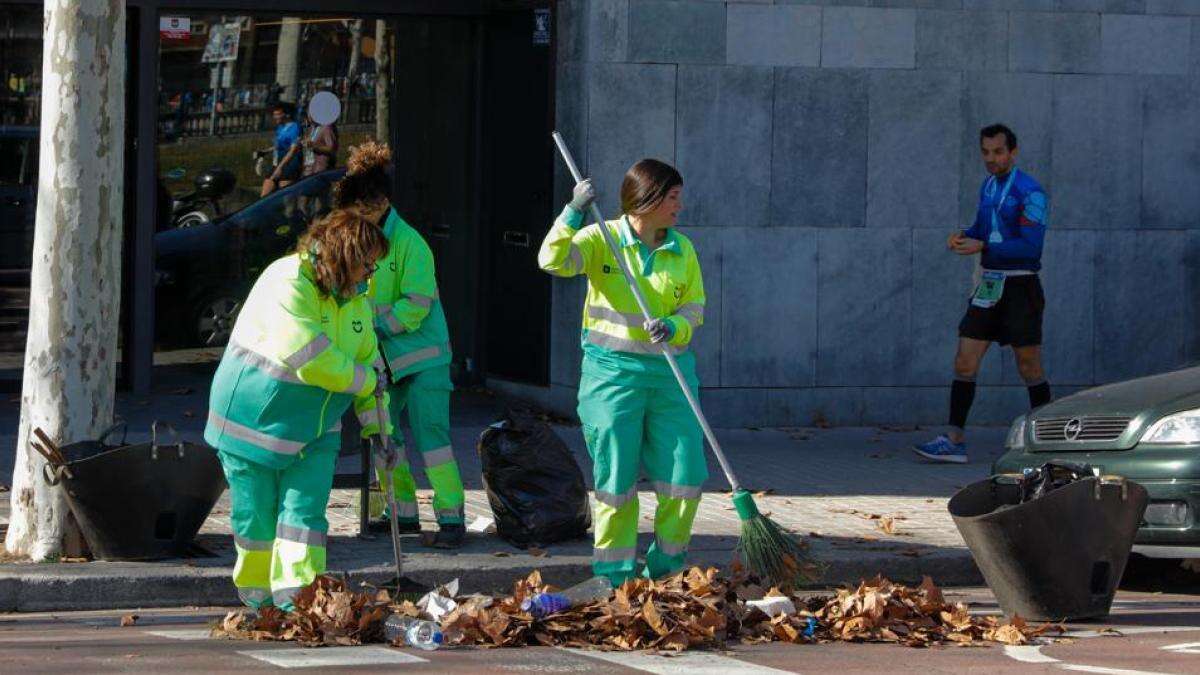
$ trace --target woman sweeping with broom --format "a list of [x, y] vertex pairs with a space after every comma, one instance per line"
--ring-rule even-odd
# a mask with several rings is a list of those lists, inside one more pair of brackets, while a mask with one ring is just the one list
[[[616, 583], [632, 575], [636, 550], [637, 502], [635, 481], [639, 462], [654, 481], [659, 503], [655, 521], [656, 539], [647, 556], [646, 576], [657, 576], [681, 568], [705, 473], [700, 433], [706, 438], [732, 489], [732, 502], [742, 524], [736, 552], [753, 573], [783, 588], [814, 579], [820, 568], [806, 559], [803, 544], [759, 511], [751, 494], [742, 487], [698, 403], [694, 358], [685, 351], [694, 329], [702, 323], [704, 296], [698, 262], [690, 242], [672, 229], [680, 206], [682, 179], [672, 167], [655, 160], [641, 160], [627, 172], [621, 188], [622, 219], [607, 223], [594, 203], [595, 191], [578, 169], [560, 133], [552, 133], [553, 140], [577, 184], [571, 201], [544, 240], [538, 259], [543, 269], [560, 276], [587, 275], [589, 280], [583, 332], [584, 358], [578, 409], [594, 465], [597, 504], [594, 571]], [[595, 224], [579, 231], [585, 209]]]
[[622, 218], [605, 223], [657, 319], [644, 322], [636, 300], [596, 223], [579, 229], [596, 195], [589, 179], [576, 184], [572, 201], [566, 206], [543, 241], [538, 258], [541, 269], [559, 277], [588, 276], [582, 335], [583, 358], [578, 410], [587, 446], [594, 463], [595, 505], [593, 571], [618, 585], [634, 575], [639, 511], [636, 483], [643, 468], [653, 482], [657, 497], [655, 539], [647, 552], [644, 576], [661, 577], [682, 568], [707, 471], [700, 426], [661, 352], [660, 344], [668, 344], [694, 393], [698, 390], [694, 356], [687, 348], [703, 319], [705, 297], [699, 261], [691, 241], [675, 229], [684, 181], [674, 168], [656, 159], [643, 159], [628, 170], [620, 190]]
[[[362, 420], [376, 420], [376, 368], [381, 364], [364, 285], [387, 250], [387, 242], [375, 224], [353, 211], [337, 210], [312, 225], [299, 241], [296, 252], [272, 263], [256, 281], [240, 313], [212, 384], [205, 441], [217, 450], [231, 491], [231, 520], [237, 557], [232, 579], [244, 604], [257, 609], [271, 605], [290, 611], [297, 592], [326, 570], [326, 512], [340, 441], [340, 417], [352, 404]], [[362, 436], [378, 433], [378, 424], [367, 423]]]

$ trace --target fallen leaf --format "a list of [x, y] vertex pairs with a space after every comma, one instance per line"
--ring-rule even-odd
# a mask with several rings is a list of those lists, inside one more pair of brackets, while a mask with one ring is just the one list
[[511, 554], [509, 552], [501, 551], [496, 551], [491, 554], [495, 557], [510, 557]]
[[140, 617], [136, 614], [125, 614], [120, 619], [120, 627], [126, 627], [133, 626]]

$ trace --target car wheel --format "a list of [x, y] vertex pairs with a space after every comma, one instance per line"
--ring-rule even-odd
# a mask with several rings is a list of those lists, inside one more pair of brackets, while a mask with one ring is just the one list
[[230, 295], [222, 293], [210, 297], [200, 303], [194, 324], [194, 338], [197, 345], [205, 347], [213, 347], [224, 346], [228, 342], [241, 305], [240, 301]]
[[210, 222], [209, 216], [202, 211], [192, 211], [182, 215], [176, 219], [176, 227], [181, 228], [186, 228], [204, 224]]

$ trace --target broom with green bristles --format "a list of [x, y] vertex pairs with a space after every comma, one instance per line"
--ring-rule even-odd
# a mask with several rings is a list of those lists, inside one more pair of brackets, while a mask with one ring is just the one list
[[[817, 566], [807, 558], [804, 545], [793, 535], [759, 512], [751, 493], [742, 488], [696, 399], [669, 346], [664, 341], [662, 351], [732, 489], [732, 502], [741, 521], [741, 532], [736, 551], [738, 556], [744, 560], [751, 572], [768, 579], [775, 584], [796, 586], [814, 580], [819, 573]], [[631, 290], [645, 319], [649, 321], [654, 320], [644, 296], [607, 227], [599, 209], [593, 201], [590, 211]], [[556, 130], [552, 137], [575, 182], [584, 180], [562, 136]]]

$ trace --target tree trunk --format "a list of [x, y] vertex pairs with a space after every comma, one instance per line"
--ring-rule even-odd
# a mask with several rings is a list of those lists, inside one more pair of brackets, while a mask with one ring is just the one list
[[376, 37], [375, 52], [376, 74], [375, 102], [376, 106], [376, 138], [379, 142], [390, 143], [390, 120], [389, 116], [393, 44], [393, 33], [387, 20], [379, 19], [376, 25]]
[[358, 75], [361, 68], [361, 57], [364, 20], [360, 19], [350, 20], [348, 27], [351, 36], [350, 43], [350, 50], [346, 76], [347, 80], [346, 95], [348, 96]]
[[276, 66], [277, 70], [276, 81], [282, 88], [281, 99], [293, 103], [298, 102], [299, 85], [298, 70], [299, 49], [302, 30], [301, 18], [292, 17], [284, 17], [281, 24], [277, 49]]
[[257, 48], [257, 27], [254, 17], [239, 17], [245, 28], [240, 46], [239, 60], [237, 67], [236, 78], [231, 85], [237, 87], [252, 83], [255, 52]]
[[45, 0], [39, 179], [31, 283], [31, 303], [24, 365], [21, 409], [6, 547], [10, 553], [47, 561], [61, 553], [68, 508], [60, 488], [48, 486], [41, 477], [43, 458], [27, 446], [32, 428], [40, 427], [59, 445], [98, 437], [113, 417], [117, 338], [119, 319], [125, 107], [125, 0]]

